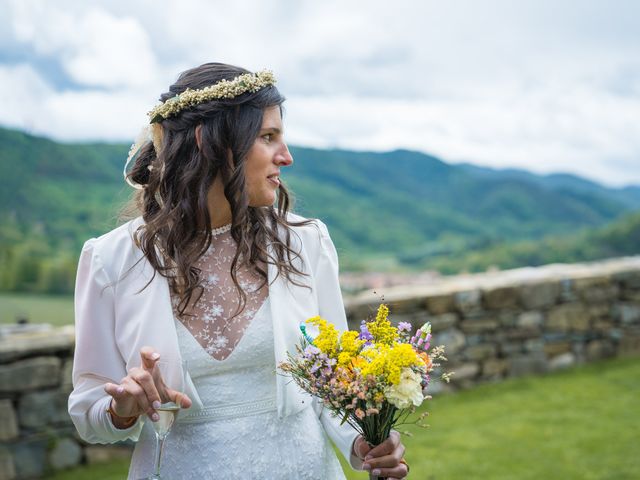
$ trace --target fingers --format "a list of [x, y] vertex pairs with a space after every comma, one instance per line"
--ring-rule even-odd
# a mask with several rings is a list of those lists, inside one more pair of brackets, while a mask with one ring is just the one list
[[166, 393], [171, 401], [178, 405], [182, 408], [190, 408], [192, 404], [191, 399], [183, 393], [172, 389], [166, 389]]
[[370, 451], [372, 449], [362, 435], [359, 435], [354, 442], [354, 448], [353, 446], [354, 453], [359, 459], [364, 459]]
[[127, 417], [147, 414], [151, 420], [156, 421], [160, 418], [155, 410], [164, 402], [172, 401], [184, 408], [189, 408], [193, 402], [183, 393], [174, 390], [168, 389], [161, 377], [157, 367], [156, 368], [160, 355], [153, 347], [146, 346], [140, 349], [140, 354], [142, 366], [138, 368], [132, 368], [127, 375], [119, 384], [107, 383], [104, 388], [106, 393], [114, 399], [112, 403], [113, 411], [119, 416]]
[[110, 406], [113, 412], [120, 417], [130, 417], [139, 415], [141, 413], [134, 400], [122, 384], [107, 383], [104, 387], [105, 392], [112, 397], [112, 400]]
[[153, 347], [146, 346], [141, 348], [140, 353], [142, 364], [143, 369], [148, 371], [152, 371], [157, 361], [160, 357], [159, 353], [155, 351]]
[[374, 467], [370, 469], [365, 469], [370, 471], [372, 475], [391, 480], [392, 479], [404, 479], [408, 474], [408, 468], [404, 463], [400, 463], [394, 467]]
[[372, 448], [368, 455], [372, 457], [379, 457], [391, 454], [400, 444], [401, 446], [399, 433], [395, 431], [391, 431], [389, 437], [382, 443]]
[[124, 378], [121, 384], [129, 394], [133, 396], [142, 412], [147, 413], [151, 419], [156, 409], [161, 405], [160, 397], [151, 373], [145, 369], [134, 368], [130, 371], [128, 376]]
[[124, 388], [117, 384], [107, 383], [104, 387], [105, 392], [109, 395], [114, 399], [118, 400], [126, 396]]
[[408, 469], [406, 465], [400, 462], [403, 457], [405, 450], [405, 446], [401, 443], [399, 434], [393, 430], [388, 439], [381, 444], [371, 449], [365, 457], [363, 467], [366, 470], [370, 471], [374, 475], [384, 477], [399, 478], [403, 478], [408, 474]]
[[159, 418], [155, 409], [160, 406], [160, 397], [153, 381], [152, 375], [146, 370], [139, 368], [134, 368], [122, 380], [120, 384], [107, 383], [104, 388], [105, 392], [111, 396], [114, 400], [112, 403], [113, 409], [118, 416], [127, 417], [137, 416], [143, 414], [147, 414], [154, 422]]

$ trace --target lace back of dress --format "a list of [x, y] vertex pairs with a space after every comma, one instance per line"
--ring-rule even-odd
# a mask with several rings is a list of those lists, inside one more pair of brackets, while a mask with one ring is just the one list
[[224, 360], [231, 354], [259, 309], [268, 295], [268, 288], [256, 272], [246, 267], [238, 267], [236, 277], [246, 296], [246, 303], [243, 310], [238, 314], [240, 303], [240, 297], [231, 275], [231, 266], [237, 247], [229, 231], [213, 234], [212, 242], [207, 251], [197, 262], [195, 266], [200, 269], [203, 289], [202, 296], [196, 304], [188, 306], [183, 315], [178, 315], [177, 308], [178, 298], [173, 294], [172, 300], [176, 317], [190, 332], [207, 353], [217, 360]]

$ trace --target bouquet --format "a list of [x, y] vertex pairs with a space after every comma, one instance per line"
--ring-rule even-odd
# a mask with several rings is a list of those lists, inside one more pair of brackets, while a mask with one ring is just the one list
[[[389, 311], [387, 305], [381, 304], [374, 319], [368, 322], [363, 320], [359, 331], [347, 331], [340, 333], [333, 324], [318, 316], [309, 319], [301, 325], [302, 339], [295, 355], [288, 352], [287, 361], [280, 363], [280, 369], [290, 376], [304, 391], [319, 398], [328, 409], [359, 432], [371, 446], [379, 445], [387, 438], [394, 427], [409, 423], [407, 419], [425, 399], [424, 391], [429, 383], [432, 370], [439, 365], [437, 360], [446, 360], [443, 347], [430, 348], [431, 327], [428, 321], [412, 335], [412, 325], [407, 322], [400, 322], [397, 327], [392, 326], [388, 318]], [[308, 332], [307, 325], [317, 326], [318, 334], [313, 339]], [[444, 373], [443, 378], [448, 382], [448, 375]]]

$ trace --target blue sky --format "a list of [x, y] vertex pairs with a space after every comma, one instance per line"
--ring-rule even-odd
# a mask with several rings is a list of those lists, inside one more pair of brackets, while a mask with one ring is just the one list
[[499, 168], [516, 167], [543, 173], [562, 171], [574, 173], [613, 186], [640, 184], [640, 1], [539, 0], [363, 1], [291, 1], [120, 0], [70, 1], [0, 0], [0, 124], [65, 141], [131, 141], [146, 121], [146, 113], [182, 70], [209, 61], [224, 61], [251, 69], [272, 68], [287, 99], [286, 129], [290, 144], [367, 150], [412, 149], [435, 154], [450, 162], [467, 162]]

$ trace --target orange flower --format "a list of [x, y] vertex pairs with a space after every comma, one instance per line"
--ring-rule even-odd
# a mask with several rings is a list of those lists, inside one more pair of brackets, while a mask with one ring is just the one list
[[432, 365], [432, 361], [426, 352], [419, 352], [418, 355], [423, 361], [425, 364], [428, 371], [430, 369]]

